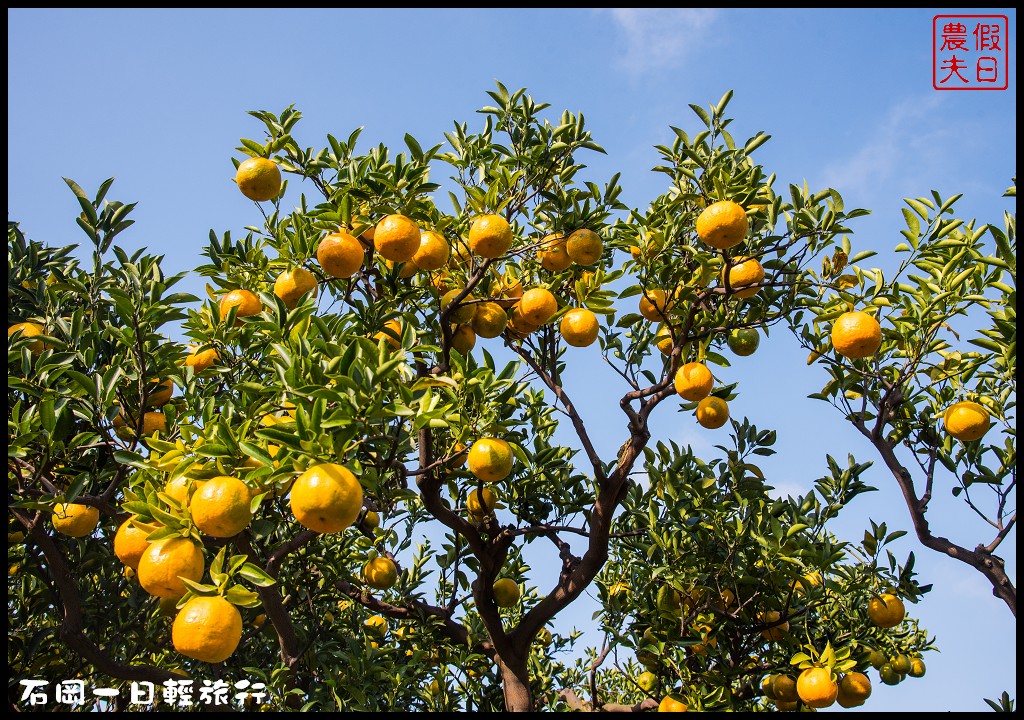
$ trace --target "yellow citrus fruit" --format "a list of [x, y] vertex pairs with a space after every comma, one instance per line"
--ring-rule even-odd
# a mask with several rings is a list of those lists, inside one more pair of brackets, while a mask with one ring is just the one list
[[240, 641], [242, 633], [242, 619], [237, 607], [220, 596], [203, 597], [198, 595], [186, 602], [177, 615], [172, 626], [172, 642], [176, 651], [188, 657], [207, 663], [219, 663], [228, 659], [235, 651]]
[[722, 427], [729, 420], [729, 410], [727, 402], [721, 398], [713, 396], [709, 396], [701, 400], [698, 404], [696, 411], [697, 422], [702, 426], [709, 429], [716, 429]]
[[544, 647], [549, 647], [553, 640], [553, 634], [546, 628], [541, 628], [536, 637], [537, 642]]
[[588, 266], [598, 262], [603, 252], [603, 245], [600, 237], [596, 232], [582, 227], [571, 233], [566, 242], [566, 251], [572, 261], [579, 265]]
[[54, 529], [65, 535], [76, 538], [82, 538], [92, 533], [97, 527], [99, 520], [99, 510], [95, 507], [74, 503], [67, 504], [63, 503], [56, 503], [52, 513], [52, 520]]
[[677, 370], [674, 380], [674, 386], [678, 394], [686, 400], [691, 401], [700, 401], [708, 397], [713, 387], [714, 380], [712, 374], [705, 364], [697, 362], [691, 362], [683, 365]]
[[411, 219], [401, 214], [392, 214], [386, 216], [377, 223], [374, 234], [374, 244], [377, 250], [384, 258], [393, 262], [405, 262], [411, 260], [420, 247], [421, 231]]
[[566, 237], [556, 234], [550, 234], [544, 237], [537, 252], [537, 257], [544, 269], [554, 273], [565, 271], [572, 263], [572, 259], [568, 254], [566, 247]]
[[375, 529], [380, 526], [380, 515], [375, 511], [367, 509], [364, 514], [362, 522], [365, 527], [371, 530]]
[[[164, 488], [164, 493], [174, 499], [182, 506], [188, 505], [189, 495], [189, 478], [183, 476], [179, 476], [170, 481], [169, 479]], [[204, 481], [198, 480], [192, 480], [192, 485], [196, 489], [201, 486]]]
[[469, 325], [459, 325], [453, 329], [452, 334], [451, 346], [464, 356], [469, 354], [471, 350], [475, 347], [476, 338], [476, 334]]
[[314, 274], [302, 267], [297, 267], [293, 269], [285, 271], [278, 275], [274, 285], [274, 294], [282, 300], [288, 309], [294, 309], [305, 294], [311, 291], [315, 291], [317, 287], [317, 282]]
[[166, 417], [163, 412], [154, 411], [144, 413], [143, 418], [143, 434], [147, 436], [159, 431], [166, 432]]
[[905, 616], [905, 607], [903, 601], [893, 594], [887, 592], [878, 597], [873, 597], [869, 600], [867, 610], [869, 617], [874, 624], [883, 628], [891, 628], [902, 622]]
[[640, 314], [647, 319], [653, 322], [662, 322], [666, 320], [666, 316], [671, 308], [671, 304], [667, 302], [666, 292], [661, 289], [648, 289], [641, 295], [638, 306]]
[[814, 708], [823, 708], [831, 706], [836, 700], [838, 692], [838, 685], [832, 678], [831, 670], [823, 667], [812, 667], [804, 670], [797, 679], [797, 693], [801, 700], [807, 705]]
[[231, 308], [236, 308], [236, 326], [242, 325], [241, 318], [257, 315], [262, 311], [262, 303], [256, 294], [249, 290], [243, 289], [235, 289], [224, 295], [220, 301], [220, 314], [222, 319], [226, 317]]
[[337, 533], [351, 525], [359, 515], [363, 501], [362, 488], [354, 475], [342, 465], [325, 463], [311, 466], [295, 480], [291, 490], [290, 502], [292, 510], [300, 524], [318, 533]]
[[186, 593], [187, 587], [181, 578], [197, 582], [202, 578], [205, 567], [205, 562], [202, 549], [190, 539], [177, 536], [173, 536], [150, 543], [141, 556], [137, 568], [139, 583], [149, 594], [163, 598], [179, 598]]
[[374, 335], [374, 339], [378, 341], [382, 339], [390, 345], [393, 349], [397, 350], [401, 348], [401, 339], [403, 331], [402, 325], [398, 320], [393, 318], [386, 321], [383, 330], [378, 332]]
[[967, 401], [962, 401], [953, 404], [944, 412], [943, 421], [946, 431], [955, 438], [963, 442], [968, 442], [977, 440], [984, 436], [990, 427], [990, 417], [988, 411], [978, 403]]
[[661, 353], [667, 356], [671, 354], [673, 347], [673, 341], [671, 329], [668, 325], [662, 325], [658, 330], [655, 336], [655, 343]]
[[513, 464], [513, 457], [511, 448], [507, 442], [499, 438], [489, 437], [484, 437], [473, 443], [468, 455], [468, 466], [473, 475], [485, 482], [497, 482], [508, 476], [511, 472]]
[[239, 189], [245, 197], [258, 202], [272, 200], [280, 191], [282, 183], [282, 177], [279, 167], [271, 159], [254, 157], [241, 162], [236, 171], [235, 180]]
[[773, 686], [775, 677], [775, 675], [768, 675], [762, 679], [760, 687], [765, 696], [766, 697], [771, 700], [776, 700]]
[[508, 324], [508, 316], [504, 309], [496, 302], [484, 302], [476, 305], [476, 309], [472, 321], [471, 326], [476, 335], [485, 338], [493, 338], [499, 336]]
[[743, 207], [733, 201], [718, 201], [705, 208], [698, 217], [695, 228], [699, 238], [705, 243], [717, 249], [722, 250], [730, 248], [742, 242], [746, 235], [749, 225], [747, 217]]
[[374, 615], [367, 619], [364, 623], [368, 631], [378, 636], [382, 636], [387, 632], [388, 626], [387, 619], [380, 615]]
[[365, 249], [362, 243], [348, 232], [341, 231], [327, 235], [319, 244], [317, 251], [317, 260], [324, 272], [328, 275], [335, 278], [349, 278], [359, 270], [363, 263], [365, 255]]
[[528, 323], [538, 326], [545, 325], [558, 309], [557, 300], [551, 292], [544, 288], [532, 288], [525, 291], [517, 306], [524, 320]]
[[[42, 325], [32, 322], [21, 322], [10, 326], [8, 330], [8, 335], [9, 339], [15, 333], [20, 331], [22, 337], [32, 337], [39, 336], [44, 334], [44, 329]], [[29, 349], [32, 354], [40, 354], [45, 348], [45, 342], [38, 340], [28, 344]]]
[[[778, 640], [782, 639], [789, 629], [789, 620], [765, 629], [761, 631], [761, 635], [768, 640]], [[774, 610], [768, 610], [759, 616], [759, 619], [762, 624], [768, 625], [777, 622], [781, 616], [781, 612]]]
[[204, 350], [194, 350], [186, 357], [185, 362], [186, 366], [193, 367], [195, 373], [198, 374], [208, 369], [217, 363], [220, 359], [219, 351], [215, 348], [211, 347]]
[[657, 712], [688, 712], [688, 704], [676, 695], [671, 694], [664, 697], [659, 704]]
[[469, 246], [473, 253], [483, 258], [495, 258], [503, 256], [509, 249], [513, 241], [513, 233], [508, 221], [499, 215], [489, 214], [483, 214], [475, 218], [471, 225], [468, 237]]
[[608, 588], [607, 594], [609, 603], [615, 607], [621, 607], [628, 601], [630, 593], [629, 586], [621, 582], [616, 582]]
[[585, 347], [591, 345], [597, 338], [600, 326], [596, 316], [593, 312], [585, 308], [575, 308], [567, 312], [562, 318], [560, 325], [560, 331], [567, 344], [576, 347]]
[[760, 284], [764, 279], [765, 273], [759, 261], [753, 258], [741, 256], [733, 259], [734, 264], [726, 270], [724, 266], [722, 270], [722, 285], [726, 286], [726, 278], [728, 278], [728, 285], [732, 294], [739, 298], [748, 298], [756, 294]]
[[140, 528], [132, 524], [133, 518], [129, 518], [120, 525], [115, 535], [113, 543], [114, 553], [122, 563], [133, 569], [137, 569], [141, 556], [148, 546], [147, 538], [149, 531]]
[[506, 608], [514, 606], [519, 601], [520, 595], [520, 588], [517, 582], [510, 578], [498, 578], [493, 585], [493, 592], [496, 604], [501, 608]]
[[637, 677], [637, 684], [644, 692], [652, 692], [658, 685], [657, 675], [649, 671], [645, 671]]
[[775, 675], [772, 687], [776, 701], [787, 702], [795, 702], [799, 700], [796, 678], [785, 674]]
[[498, 293], [502, 299], [497, 300], [498, 304], [507, 310], [516, 305], [522, 297], [524, 290], [518, 278], [505, 273], [498, 284]]
[[375, 227], [371, 220], [365, 215], [358, 215], [351, 218], [350, 226], [353, 236], [357, 227], [366, 227], [358, 237], [367, 244], [372, 244], [375, 236]]
[[398, 277], [401, 279], [408, 279], [415, 275], [418, 269], [414, 262], [412, 260], [402, 263], [396, 263], [386, 259], [384, 262], [389, 271], [393, 271], [397, 264], [399, 268]]
[[915, 657], [911, 659], [911, 667], [908, 673], [911, 676], [916, 678], [925, 676], [926, 668], [925, 664], [921, 658]]
[[509, 314], [509, 319], [508, 326], [513, 333], [521, 337], [524, 337], [539, 329], [540, 326], [529, 322], [525, 319], [520, 309], [519, 304], [515, 304]]
[[450, 255], [450, 249], [446, 239], [441, 233], [431, 230], [421, 232], [419, 247], [411, 260], [417, 268], [428, 271], [434, 271], [443, 268], [448, 262]]
[[[456, 324], [468, 324], [472, 322], [477, 311], [478, 304], [473, 302], [474, 297], [471, 292], [465, 296], [453, 310], [449, 313], [448, 318], [449, 322]], [[454, 289], [445, 293], [440, 300], [440, 305], [443, 310], [453, 303], [455, 299], [462, 291], [462, 289]]]
[[908, 674], [912, 668], [912, 660], [908, 655], [901, 653], [889, 659], [890, 664], [893, 669], [902, 675]]
[[378, 557], [367, 562], [362, 569], [362, 577], [364, 582], [371, 587], [376, 589], [383, 590], [389, 589], [397, 583], [398, 577], [398, 571], [394, 562], [390, 559], [386, 557]]
[[882, 337], [880, 325], [876, 319], [866, 312], [860, 311], [851, 311], [843, 314], [836, 320], [832, 327], [831, 336], [833, 346], [838, 353], [844, 357], [852, 359], [863, 358], [874, 355], [880, 346]]
[[481, 494], [478, 489], [472, 490], [467, 497], [467, 510], [473, 516], [482, 518], [491, 512], [495, 507], [497, 500], [497, 495], [492, 489], [484, 487]]
[[836, 699], [839, 705], [844, 708], [848, 708], [862, 705], [870, 695], [872, 690], [870, 680], [867, 675], [859, 672], [848, 672], [841, 680], [838, 685], [838, 691]]
[[218, 476], [206, 481], [192, 496], [190, 504], [193, 523], [204, 533], [213, 537], [224, 538], [232, 537], [247, 527], [252, 519], [250, 504], [252, 498], [250, 490], [240, 479], [229, 476]]

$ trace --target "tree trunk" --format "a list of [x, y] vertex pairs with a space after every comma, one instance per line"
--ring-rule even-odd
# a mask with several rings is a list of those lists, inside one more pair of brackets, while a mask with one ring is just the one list
[[507, 658], [499, 655], [497, 658], [501, 675], [506, 711], [513, 712], [533, 712], [535, 708], [530, 686], [529, 675], [525, 656], [521, 658]]

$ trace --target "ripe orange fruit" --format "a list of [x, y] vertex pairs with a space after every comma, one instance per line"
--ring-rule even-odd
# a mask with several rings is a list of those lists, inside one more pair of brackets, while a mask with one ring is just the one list
[[520, 588], [517, 582], [510, 578], [498, 578], [493, 585], [493, 592], [496, 604], [500, 608], [506, 608], [514, 606], [519, 601], [520, 595]]
[[655, 343], [661, 353], [667, 356], [671, 354], [673, 347], [673, 340], [671, 332], [671, 328], [667, 325], [662, 325], [658, 330], [655, 337]]
[[551, 292], [544, 288], [532, 288], [524, 292], [517, 307], [523, 318], [526, 322], [537, 326], [545, 325], [558, 308], [557, 300]]
[[[148, 436], [158, 431], [162, 432], [166, 432], [166, 417], [163, 412], [155, 411], [150, 411], [143, 414], [143, 435]], [[127, 425], [131, 431], [135, 429], [135, 424], [134, 421]]]
[[749, 227], [748, 219], [743, 207], [733, 201], [719, 201], [710, 205], [703, 210], [696, 221], [695, 228], [699, 238], [705, 243], [717, 249], [722, 250], [730, 248], [742, 242], [745, 237]]
[[518, 278], [506, 273], [501, 279], [498, 285], [498, 293], [503, 299], [497, 300], [498, 304], [507, 310], [516, 305], [522, 297], [524, 290]]
[[368, 561], [362, 568], [362, 577], [364, 582], [371, 587], [380, 590], [385, 590], [391, 588], [397, 583], [398, 577], [398, 571], [394, 562], [389, 558], [381, 556]]
[[753, 258], [740, 256], [734, 259], [735, 264], [728, 268], [728, 274], [724, 266], [722, 272], [722, 285], [725, 286], [727, 277], [731, 294], [739, 298], [748, 298], [756, 294], [760, 284], [764, 279], [765, 273], [759, 261]]
[[879, 597], [873, 597], [869, 600], [867, 610], [869, 617], [874, 624], [883, 628], [891, 628], [902, 622], [905, 616], [905, 607], [903, 602], [894, 594], [886, 592]]
[[520, 337], [524, 337], [539, 329], [540, 326], [527, 321], [522, 314], [519, 304], [515, 304], [509, 314], [509, 319], [508, 326], [511, 332]]
[[220, 358], [219, 351], [215, 348], [211, 347], [204, 350], [195, 349], [185, 358], [185, 365], [193, 367], [196, 375], [208, 369], [218, 362]]
[[[785, 621], [779, 624], [761, 631], [761, 636], [768, 640], [778, 640], [782, 639], [789, 629], [789, 622]], [[767, 625], [777, 622], [781, 616], [781, 612], [774, 610], [769, 610], [759, 616], [760, 623]]]
[[554, 273], [565, 271], [573, 262], [567, 251], [566, 246], [567, 241], [565, 237], [557, 234], [550, 234], [544, 237], [537, 252], [537, 256], [543, 268]]
[[359, 515], [363, 501], [363, 492], [360, 484], [354, 475], [342, 465], [325, 463], [311, 466], [296, 479], [291, 489], [290, 504], [298, 522], [307, 528], [319, 533], [337, 533], [351, 525]]
[[467, 510], [474, 519], [481, 519], [492, 511], [496, 505], [497, 500], [497, 496], [495, 492], [489, 488], [484, 487], [481, 494], [476, 488], [467, 495]]
[[348, 232], [340, 231], [328, 235], [319, 243], [317, 251], [317, 260], [324, 272], [328, 275], [335, 278], [349, 278], [359, 270], [363, 263], [365, 255], [365, 249], [362, 243]]
[[599, 261], [603, 251], [603, 244], [599, 235], [594, 231], [584, 228], [580, 228], [570, 234], [566, 242], [566, 251], [572, 261], [579, 265], [593, 265]]
[[870, 695], [872, 690], [870, 680], [865, 674], [858, 672], [848, 672], [841, 680], [838, 685], [837, 702], [843, 709], [862, 705]]
[[420, 247], [421, 231], [411, 219], [401, 214], [391, 214], [381, 219], [376, 225], [374, 235], [374, 244], [377, 250], [384, 258], [393, 262], [405, 262], [411, 260]]
[[560, 324], [560, 331], [567, 344], [576, 347], [585, 347], [591, 345], [597, 338], [600, 326], [596, 316], [593, 312], [585, 308], [576, 308], [567, 312], [563, 317]]
[[713, 396], [709, 396], [699, 401], [696, 411], [697, 422], [704, 427], [710, 429], [716, 429], [722, 427], [729, 420], [729, 411], [727, 402], [721, 398]]
[[186, 593], [187, 587], [181, 578], [186, 578], [197, 583], [202, 578], [205, 567], [205, 562], [202, 549], [190, 539], [177, 536], [172, 536], [149, 544], [139, 559], [137, 573], [140, 584], [149, 594], [163, 598], [179, 598]]
[[293, 269], [282, 272], [277, 278], [274, 285], [274, 294], [282, 300], [288, 309], [294, 309], [305, 294], [311, 291], [316, 291], [317, 283], [315, 276], [308, 270], [302, 267], [297, 267]]
[[219, 306], [221, 319], [226, 317], [231, 308], [237, 308], [235, 325], [239, 327], [242, 323], [241, 318], [259, 314], [263, 308], [261, 302], [256, 294], [249, 290], [243, 289], [236, 289], [229, 292], [221, 298]]
[[153, 408], [158, 408], [163, 405], [166, 405], [172, 394], [174, 394], [174, 381], [169, 378], [161, 382], [152, 382], [146, 389], [148, 395], [145, 399], [145, 404]]
[[908, 655], [901, 653], [890, 659], [889, 663], [894, 670], [902, 675], [908, 674], [912, 668], [912, 663], [911, 659]]
[[752, 328], [737, 328], [730, 333], [727, 340], [730, 349], [738, 356], [748, 356], [754, 353], [758, 348], [760, 339], [760, 335], [756, 329]]
[[428, 271], [436, 271], [447, 265], [450, 255], [450, 249], [446, 239], [442, 234], [435, 231], [431, 230], [421, 232], [419, 248], [411, 259], [416, 268]]
[[823, 667], [812, 667], [804, 670], [797, 679], [797, 693], [801, 700], [810, 707], [817, 708], [823, 708], [831, 706], [836, 700], [838, 692], [838, 685], [832, 678], [831, 670]]
[[254, 157], [241, 162], [236, 171], [235, 181], [239, 189], [245, 197], [257, 202], [272, 200], [280, 191], [282, 183], [282, 178], [280, 170], [276, 163], [267, 158]]
[[504, 330], [508, 322], [507, 312], [496, 302], [484, 302], [476, 305], [476, 310], [472, 320], [471, 326], [476, 335], [485, 338], [493, 338], [499, 336]]
[[74, 503], [67, 504], [63, 503], [56, 503], [52, 513], [52, 522], [55, 530], [69, 537], [81, 538], [91, 534], [97, 527], [99, 520], [99, 510], [95, 507]]
[[364, 623], [368, 631], [378, 636], [382, 636], [387, 632], [388, 626], [387, 619], [380, 615], [374, 615], [367, 619]]
[[468, 355], [475, 346], [476, 338], [476, 334], [469, 325], [459, 325], [453, 329], [452, 334], [451, 347], [464, 356]]
[[133, 569], [137, 569], [141, 556], [148, 546], [147, 538], [149, 531], [141, 529], [132, 524], [133, 518], [129, 518], [120, 525], [115, 535], [113, 543], [114, 553], [122, 563]]
[[691, 401], [700, 401], [708, 397], [712, 389], [714, 380], [712, 374], [705, 364], [697, 362], [691, 362], [683, 365], [677, 370], [674, 380], [674, 386], [678, 394], [686, 400]]
[[382, 339], [390, 345], [393, 349], [397, 350], [401, 348], [401, 339], [403, 332], [402, 324], [396, 319], [393, 318], [386, 321], [382, 330], [375, 333], [374, 339], [378, 341]]
[[688, 712], [688, 705], [677, 695], [671, 694], [664, 697], [659, 704], [657, 712]]
[[763, 678], [760, 685], [761, 690], [768, 699], [772, 700], [776, 700], [773, 684], [774, 684], [775, 675], [768, 675]]
[[[473, 302], [474, 298], [473, 294], [469, 293], [460, 301], [458, 306], [453, 309], [448, 316], [449, 323], [458, 324], [468, 324], [472, 322], [477, 311], [478, 304]], [[442, 310], [448, 307], [462, 291], [459, 287], [447, 292], [441, 297], [440, 304]]]
[[238, 608], [220, 596], [207, 597], [197, 596], [186, 602], [177, 615], [172, 626], [172, 642], [176, 651], [188, 657], [208, 663], [220, 663], [229, 658], [235, 651], [240, 641], [242, 633], [242, 620]]
[[509, 249], [513, 241], [513, 233], [510, 225], [507, 220], [499, 215], [491, 214], [484, 214], [476, 217], [471, 225], [468, 238], [469, 246], [473, 253], [483, 258], [496, 258], [504, 255]]
[[194, 523], [202, 532], [213, 537], [224, 538], [232, 537], [247, 527], [252, 519], [250, 504], [252, 498], [250, 490], [240, 479], [229, 476], [218, 476], [204, 482], [191, 498], [191, 516]]
[[671, 303], [667, 302], [665, 290], [660, 289], [648, 289], [641, 295], [638, 306], [640, 314], [645, 318], [653, 322], [662, 322], [666, 320], [666, 316], [672, 307]]
[[948, 407], [943, 416], [943, 424], [948, 433], [962, 442], [968, 442], [977, 440], [984, 436], [990, 427], [990, 417], [988, 411], [979, 403], [968, 401], [960, 401]]
[[[8, 330], [8, 338], [20, 331], [22, 338], [39, 336], [44, 334], [44, 329], [42, 325], [32, 322], [21, 322], [10, 326]], [[32, 354], [38, 354], [43, 352], [45, 348], [45, 342], [38, 340], [28, 344], [29, 349]]]
[[774, 675], [773, 688], [776, 702], [795, 702], [799, 700], [799, 696], [797, 690], [797, 681], [793, 676], [785, 674]]
[[484, 437], [473, 443], [468, 455], [468, 465], [472, 474], [485, 482], [497, 482], [508, 476], [511, 472], [513, 464], [513, 457], [511, 448], [507, 442], [501, 439], [492, 437]]
[[926, 667], [922, 659], [918, 657], [911, 658], [911, 667], [908, 673], [909, 676], [917, 678], [925, 676]]
[[843, 314], [836, 320], [832, 327], [831, 336], [833, 346], [838, 353], [844, 357], [852, 359], [863, 358], [874, 355], [880, 346], [882, 337], [880, 325], [876, 319], [864, 311], [851, 311]]

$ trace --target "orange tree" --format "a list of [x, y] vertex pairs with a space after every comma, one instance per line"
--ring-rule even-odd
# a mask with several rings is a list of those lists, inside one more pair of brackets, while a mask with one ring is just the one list
[[[903, 608], [928, 590], [886, 548], [895, 535], [874, 522], [860, 545], [834, 538], [825, 525], [867, 488], [861, 463], [828, 459], [828, 472], [806, 496], [777, 501], [756, 459], [773, 453], [774, 433], [727, 415], [736, 386], [717, 384], [708, 366], [725, 365], [732, 332], [788, 322], [818, 280], [806, 269], [848, 231], [839, 193], [792, 187], [786, 201], [751, 155], [769, 136], [734, 143], [725, 112], [731, 93], [709, 109], [692, 106], [705, 129], [660, 148], [669, 188], [643, 211], [623, 206], [616, 176], [603, 186], [579, 180], [586, 152], [602, 152], [576, 113], [545, 119], [546, 105], [499, 85], [478, 132], [458, 123], [443, 143], [424, 149], [411, 135], [398, 155], [381, 146], [356, 154], [357, 133], [306, 150], [292, 137], [300, 112], [252, 112], [267, 128], [264, 142], [242, 139], [241, 153], [266, 162], [236, 162], [239, 189], [254, 200], [254, 223], [239, 237], [213, 231], [198, 274], [208, 280], [206, 301], [172, 291], [182, 276], [164, 277], [158, 257], [113, 245], [133, 206], [105, 200], [109, 180], [92, 196], [69, 180], [82, 209], [78, 222], [91, 241], [91, 261], [26, 238], [18, 224], [9, 223], [9, 695], [17, 703], [22, 679], [76, 679], [125, 691], [101, 706], [134, 709], [125, 683], [155, 682], [168, 701], [216, 683], [237, 689], [248, 707], [303, 709], [641, 709], [659, 706], [746, 710], [824, 702], [838, 677], [875, 666], [885, 682], [902, 680], [904, 667], [932, 644]], [[588, 348], [621, 376], [623, 392], [601, 424], [622, 428], [617, 450], [598, 443], [565, 386], [566, 345]], [[666, 401], [729, 441], [717, 457], [696, 457], [688, 447], [652, 442], [651, 413]], [[551, 632], [556, 617], [588, 589], [602, 600], [603, 645], [563, 658], [579, 637]], [[789, 697], [801, 671], [814, 670], [816, 696]], [[452, 180], [443, 211], [429, 174], [442, 168]], [[533, 541], [554, 560], [546, 573], [528, 565]], [[289, 212], [287, 177], [304, 189]]]
[[[1015, 438], [1016, 360], [1015, 278], [1016, 258], [1015, 215], [1006, 212], [1001, 228], [955, 217], [957, 196], [945, 199], [935, 192], [931, 198], [905, 199], [903, 241], [894, 248], [900, 261], [894, 270], [848, 265], [847, 247], [823, 258], [821, 273], [809, 273], [817, 282], [796, 302], [803, 310], [791, 315], [793, 329], [811, 354], [807, 362], [824, 366], [830, 378], [816, 398], [831, 403], [868, 440], [898, 484], [907, 505], [915, 533], [924, 546], [974, 567], [992, 585], [992, 592], [1016, 615], [1016, 589], [997, 550], [1014, 528], [1016, 467]], [[991, 535], [975, 543], [963, 530], [949, 528], [952, 538], [934, 532], [927, 513], [946, 487], [991, 528]], [[865, 358], [844, 358], [828, 331], [834, 320], [854, 309], [870, 312], [877, 333], [877, 351]], [[1015, 184], [1003, 196], [1015, 197]]]

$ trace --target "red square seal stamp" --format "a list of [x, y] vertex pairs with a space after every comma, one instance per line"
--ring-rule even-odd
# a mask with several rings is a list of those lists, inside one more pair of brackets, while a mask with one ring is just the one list
[[1008, 88], [1008, 18], [1004, 15], [936, 15], [933, 19], [933, 87], [937, 90], [1004, 90]]

